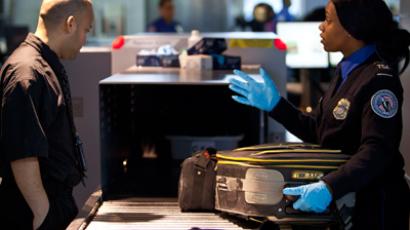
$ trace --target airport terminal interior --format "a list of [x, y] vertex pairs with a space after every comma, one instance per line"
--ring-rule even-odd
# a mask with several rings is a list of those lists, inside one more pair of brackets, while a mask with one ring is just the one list
[[[259, 69], [263, 67], [275, 83], [281, 96], [288, 99], [295, 107], [308, 114], [314, 111], [334, 78], [336, 67], [343, 57], [341, 53], [331, 53], [324, 51], [321, 41], [319, 27], [325, 18], [326, 0], [173, 0], [167, 9], [160, 9], [159, 0], [93, 0], [94, 14], [94, 23], [86, 42], [75, 60], [63, 60], [71, 86], [74, 121], [83, 142], [87, 168], [86, 185], [78, 184], [73, 193], [80, 212], [67, 229], [175, 229], [198, 230], [257, 229], [268, 222], [278, 224], [268, 229], [293, 229], [286, 222], [286, 217], [255, 218], [240, 211], [225, 213], [223, 209], [198, 212], [182, 211], [177, 199], [182, 187], [180, 177], [184, 160], [201, 151], [227, 151], [248, 146], [284, 143], [299, 144], [303, 142], [263, 111], [237, 103], [231, 98], [232, 94], [228, 87], [230, 79], [235, 78], [234, 69], [241, 69], [258, 82], [264, 81]], [[29, 33], [35, 31], [41, 0], [0, 0], [0, 61], [2, 65]], [[406, 178], [410, 183], [410, 141], [410, 109], [410, 67], [400, 76], [404, 90], [403, 119], [403, 132], [400, 150], [405, 161]], [[410, 29], [410, 0], [385, 0], [402, 28]], [[228, 180], [226, 190], [239, 184], [252, 187], [254, 182]], [[157, 20], [164, 14], [172, 18], [172, 27]], [[294, 177], [309, 177], [312, 171], [292, 172]], [[255, 202], [264, 199], [255, 195], [243, 198]], [[326, 222], [328, 216], [314, 217], [317, 222]], [[260, 12], [255, 8], [262, 3], [269, 7]], [[220, 183], [221, 177], [217, 176], [217, 187]]]

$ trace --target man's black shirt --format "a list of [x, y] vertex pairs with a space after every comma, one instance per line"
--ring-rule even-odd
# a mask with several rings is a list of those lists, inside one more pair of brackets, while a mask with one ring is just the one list
[[65, 73], [64, 68], [55, 52], [54, 52], [36, 36], [29, 34], [27, 38], [11, 56], [3, 66], [1, 72], [1, 78], [3, 89], [3, 95], [1, 106], [2, 123], [1, 128], [2, 135], [1, 158], [6, 169], [3, 180], [4, 186], [9, 183], [14, 184], [10, 168], [10, 161], [31, 157], [38, 157], [43, 181], [47, 191], [47, 180], [53, 180], [72, 187], [80, 181], [82, 175], [78, 168], [70, 119], [72, 119], [67, 111], [69, 105], [67, 105], [59, 80]]

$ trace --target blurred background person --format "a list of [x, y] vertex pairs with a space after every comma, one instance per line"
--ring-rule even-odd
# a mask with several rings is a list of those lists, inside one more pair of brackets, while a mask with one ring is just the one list
[[290, 13], [289, 10], [291, 6], [291, 0], [283, 0], [283, 5], [282, 10], [278, 13], [276, 17], [277, 21], [283, 21], [287, 22], [291, 21], [295, 21], [295, 16]]
[[256, 5], [255, 6], [253, 12], [253, 18], [251, 21], [247, 21], [242, 17], [244, 16], [239, 16], [236, 20], [236, 24], [243, 30], [247, 30], [249, 29], [254, 32], [275, 32], [276, 34], [276, 15], [274, 11], [272, 6], [266, 3], [260, 3]]
[[182, 27], [178, 22], [174, 20], [175, 8], [174, 4], [172, 0], [160, 0], [158, 6], [160, 17], [152, 22], [148, 25], [147, 30], [149, 32], [163, 32], [167, 33], [183, 32], [183, 28]]

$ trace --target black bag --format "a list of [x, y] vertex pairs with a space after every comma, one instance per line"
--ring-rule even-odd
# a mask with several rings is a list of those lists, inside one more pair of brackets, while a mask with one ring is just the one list
[[188, 55], [193, 55], [202, 54], [209, 55], [218, 54], [222, 54], [227, 48], [227, 44], [226, 39], [220, 38], [203, 38], [192, 47], [187, 50]]
[[315, 145], [303, 144], [279, 144], [275, 145], [263, 145], [237, 149], [232, 151], [218, 152], [217, 157], [216, 195], [215, 209], [220, 211], [247, 217], [263, 217], [278, 223], [301, 224], [306, 223], [313, 224], [332, 223], [336, 222], [341, 223], [345, 226], [349, 225], [351, 213], [354, 207], [355, 194], [349, 194], [332, 204], [328, 211], [322, 214], [305, 213], [293, 209], [291, 197], [285, 197], [282, 192], [283, 188], [298, 186], [315, 182], [328, 173], [336, 169], [347, 161], [350, 156], [341, 154], [339, 150], [322, 149]]
[[226, 55], [214, 54], [215, 55], [211, 55], [213, 60], [213, 69], [216, 70], [228, 70], [241, 69], [241, 57], [239, 56], [230, 56]]
[[199, 152], [183, 161], [179, 181], [178, 201], [181, 211], [210, 211], [214, 210], [215, 198], [215, 179], [216, 173], [215, 169], [216, 163], [215, 157], [216, 149], [209, 148]]

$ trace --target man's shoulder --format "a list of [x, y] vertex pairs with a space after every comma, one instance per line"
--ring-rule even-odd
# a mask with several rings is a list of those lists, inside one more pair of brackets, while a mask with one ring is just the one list
[[37, 73], [41, 72], [42, 66], [44, 66], [45, 62], [38, 51], [32, 47], [28, 45], [23, 44], [17, 48], [11, 55], [4, 64], [1, 70], [1, 76], [8, 77], [13, 77], [19, 79], [29, 79], [36, 78], [38, 74]]
[[24, 42], [14, 51], [13, 52], [7, 60], [7, 62], [28, 62], [34, 60], [41, 55], [39, 51], [30, 45]]

